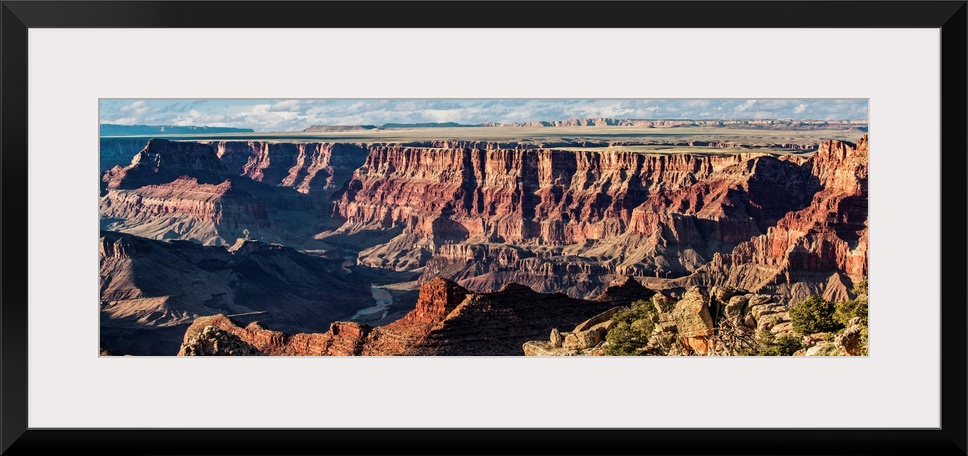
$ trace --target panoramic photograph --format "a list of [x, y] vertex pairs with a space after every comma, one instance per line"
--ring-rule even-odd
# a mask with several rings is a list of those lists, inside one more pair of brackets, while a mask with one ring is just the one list
[[99, 104], [99, 356], [868, 356], [868, 99], [100, 99]]

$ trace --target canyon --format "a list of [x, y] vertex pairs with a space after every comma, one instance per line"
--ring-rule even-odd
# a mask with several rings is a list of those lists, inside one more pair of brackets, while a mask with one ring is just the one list
[[[107, 352], [125, 354], [408, 355], [524, 355], [523, 344], [572, 328], [607, 311], [661, 294], [677, 300], [713, 289], [736, 289], [749, 296], [768, 296], [772, 305], [790, 308], [811, 294], [835, 301], [854, 298], [852, 288], [867, 277], [867, 193], [868, 147], [866, 130], [851, 122], [723, 125], [681, 124], [578, 121], [536, 127], [532, 136], [461, 139], [459, 135], [476, 130], [517, 131], [529, 125], [482, 128], [420, 128], [413, 136], [401, 137], [401, 129], [317, 127], [290, 138], [209, 137], [192, 139], [101, 138], [100, 183], [101, 345]], [[376, 303], [390, 306], [365, 320], [358, 311], [374, 306], [374, 286], [388, 294]], [[626, 133], [630, 126], [658, 132], [646, 137]], [[573, 131], [614, 131], [615, 135], [574, 135]], [[709, 128], [683, 137], [676, 128]]]
[[572, 299], [559, 294], [540, 294], [523, 285], [510, 284], [492, 293], [472, 293], [447, 279], [435, 278], [422, 286], [414, 309], [398, 320], [385, 326], [375, 327], [353, 322], [336, 322], [324, 333], [303, 333], [291, 334], [270, 330], [258, 321], [242, 326], [225, 315], [197, 318], [186, 331], [179, 356], [221, 355], [226, 346], [235, 351], [243, 347], [247, 354], [302, 356], [430, 356], [487, 356], [520, 355], [522, 344], [559, 326], [572, 326], [607, 309], [629, 305], [633, 300], [650, 298], [654, 293], [630, 279], [607, 289], [605, 293], [593, 300]]

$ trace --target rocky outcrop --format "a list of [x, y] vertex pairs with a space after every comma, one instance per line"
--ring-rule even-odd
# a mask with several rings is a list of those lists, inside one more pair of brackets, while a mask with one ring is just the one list
[[[237, 336], [265, 355], [377, 355], [520, 355], [523, 343], [558, 327], [572, 327], [609, 309], [628, 305], [632, 299], [646, 299], [653, 293], [632, 280], [617, 284], [596, 300], [587, 301], [570, 298], [562, 294], [541, 294], [521, 285], [511, 284], [494, 293], [474, 294], [448, 280], [437, 278], [424, 284], [421, 288], [416, 308], [401, 319], [388, 325], [374, 328], [358, 323], [337, 322], [325, 333], [285, 335], [254, 324], [242, 327], [223, 316], [196, 319], [185, 335], [186, 344], [206, 327], [212, 326]], [[603, 338], [603, 328], [595, 325], [591, 328], [580, 328], [584, 338], [574, 343], [566, 336], [565, 344], [591, 344], [590, 331]]]
[[801, 340], [802, 348], [794, 353], [794, 356], [867, 356], [867, 348], [866, 325], [862, 325], [858, 316], [849, 321], [846, 328], [835, 333], [823, 333], [804, 335]]
[[178, 355], [183, 356], [261, 356], [262, 354], [253, 346], [243, 341], [240, 337], [213, 326], [206, 326], [200, 333], [188, 339], [180, 348]]
[[569, 332], [561, 333], [557, 328], [553, 328], [549, 340], [545, 341], [529, 341], [524, 343], [522, 347], [525, 356], [604, 356], [604, 345], [608, 331], [615, 327], [616, 323], [611, 319], [615, 314], [623, 310], [623, 307], [614, 307], [581, 323]]
[[346, 356], [359, 355], [362, 343], [370, 328], [361, 324], [349, 322], [337, 322], [332, 324], [329, 331], [325, 333], [304, 333], [289, 335], [268, 329], [260, 323], [254, 322], [242, 327], [223, 314], [197, 318], [186, 331], [183, 342], [178, 352], [178, 356], [206, 356], [217, 354], [206, 350], [204, 345], [196, 341], [203, 338], [206, 332], [217, 331], [234, 344], [240, 344], [251, 351], [239, 350], [239, 354], [255, 355], [290, 356], [327, 354], [335, 356]]
[[709, 310], [709, 299], [700, 292], [698, 288], [692, 288], [677, 302], [671, 313], [671, 320], [675, 323], [677, 335], [681, 344], [692, 352], [701, 355], [708, 354], [711, 349], [710, 337], [713, 333], [713, 322]]
[[[738, 348], [752, 348], [758, 334], [768, 333], [774, 337], [793, 334], [787, 307], [776, 302], [772, 296], [753, 294], [725, 287], [706, 289], [695, 287], [686, 290], [679, 298], [659, 293], [652, 295], [648, 305], [655, 310], [651, 313], [652, 329], [639, 355], [703, 356], [737, 354], [728, 351]], [[554, 328], [546, 340], [530, 340], [521, 346], [526, 356], [570, 356], [579, 355], [602, 356], [608, 352], [607, 333], [617, 326], [616, 315], [627, 308], [616, 307], [583, 322], [567, 333]], [[744, 335], [747, 346], [739, 347], [731, 338]], [[733, 331], [729, 336], [722, 334], [725, 330]]]

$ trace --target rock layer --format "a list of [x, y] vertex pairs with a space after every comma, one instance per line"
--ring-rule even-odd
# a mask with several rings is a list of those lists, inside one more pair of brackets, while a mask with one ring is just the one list
[[334, 211], [347, 222], [336, 232], [401, 231], [396, 239], [360, 252], [359, 263], [400, 270], [411, 270], [425, 266], [425, 279], [438, 275], [453, 278], [474, 291], [489, 291], [514, 280], [542, 291], [563, 291], [574, 297], [595, 296], [609, 280], [626, 275], [672, 278], [689, 274], [708, 262], [716, 253], [728, 253], [740, 243], [765, 232], [789, 212], [804, 208], [821, 186], [807, 158], [780, 158], [764, 154], [711, 155], [691, 154], [652, 155], [618, 151], [575, 151], [528, 149], [419, 148], [390, 146], [373, 147], [365, 163], [353, 176]]

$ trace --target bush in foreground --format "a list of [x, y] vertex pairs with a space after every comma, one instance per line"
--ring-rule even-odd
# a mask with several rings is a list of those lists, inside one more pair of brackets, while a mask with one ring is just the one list
[[798, 350], [802, 348], [801, 340], [798, 336], [787, 334], [777, 338], [771, 333], [765, 332], [761, 339], [758, 349], [755, 354], [758, 356], [792, 356]]
[[798, 333], [804, 335], [825, 332], [835, 331], [843, 327], [834, 317], [836, 311], [836, 307], [833, 302], [828, 301], [817, 295], [812, 295], [801, 302], [792, 307], [789, 312], [793, 329]]
[[632, 303], [631, 307], [616, 314], [612, 319], [617, 323], [615, 327], [609, 331], [606, 337], [607, 344], [605, 354], [612, 356], [627, 356], [638, 355], [647, 346], [653, 330], [655, 311], [651, 301], [639, 300]]

